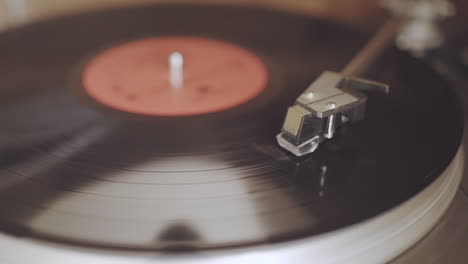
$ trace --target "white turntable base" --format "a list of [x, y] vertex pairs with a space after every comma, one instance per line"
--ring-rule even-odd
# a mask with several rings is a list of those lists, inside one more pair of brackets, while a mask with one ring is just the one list
[[368, 264], [384, 263], [396, 257], [409, 248], [431, 230], [449, 206], [456, 193], [462, 177], [464, 165], [464, 154], [461, 148], [449, 166], [438, 179], [418, 195], [394, 209], [388, 212], [356, 225], [315, 237], [289, 242], [243, 249], [202, 252], [175, 256], [152, 253], [138, 253], [80, 248], [42, 242], [30, 239], [12, 237], [5, 234], [0, 234], [0, 263], [13, 264], [33, 263], [42, 264], [66, 264], [137, 264], [160, 263], [222, 263], [316, 263], [327, 264], [350, 263]]

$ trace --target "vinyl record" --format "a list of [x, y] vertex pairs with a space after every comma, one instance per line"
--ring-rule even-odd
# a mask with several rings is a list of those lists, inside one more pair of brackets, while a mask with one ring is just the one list
[[[369, 36], [338, 24], [295, 14], [257, 8], [169, 5], [98, 12], [40, 22], [0, 34], [0, 59], [0, 231], [37, 239], [93, 247], [136, 250], [178, 250], [213, 249], [264, 244], [308, 237], [347, 227], [388, 211], [417, 194], [436, 179], [452, 160], [460, 144], [463, 124], [460, 108], [447, 83], [425, 64], [393, 49], [389, 50], [366, 77], [389, 84], [392, 90], [388, 95], [370, 94], [365, 121], [341, 128], [334, 139], [324, 142], [316, 152], [303, 158], [292, 156], [276, 144], [275, 136], [280, 130], [287, 107], [324, 70], [339, 71], [365, 43]], [[180, 93], [167, 91], [167, 52], [174, 54], [181, 49], [191, 78]], [[147, 47], [152, 56], [138, 53]]]

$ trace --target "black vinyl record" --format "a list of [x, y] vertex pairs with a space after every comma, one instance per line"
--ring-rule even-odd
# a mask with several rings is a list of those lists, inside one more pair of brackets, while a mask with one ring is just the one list
[[[453, 158], [460, 144], [463, 126], [459, 105], [448, 84], [427, 65], [394, 49], [388, 50], [366, 77], [389, 84], [392, 90], [388, 95], [370, 94], [365, 121], [341, 128], [334, 139], [324, 142], [315, 153], [299, 159], [277, 146], [275, 136], [280, 130], [286, 110], [300, 93], [324, 70], [339, 71], [367, 41], [369, 36], [338, 24], [316, 18], [265, 9], [213, 6], [168, 5], [98, 12], [44, 21], [0, 34], [0, 231], [50, 241], [57, 241], [86, 246], [140, 250], [200, 249], [247, 246], [307, 237], [346, 227], [387, 211], [414, 196], [437, 178]], [[159, 117], [131, 114], [101, 105], [84, 94], [80, 77], [85, 64], [102, 50], [129, 41], [150, 37], [179, 35], [212, 38], [236, 44], [258, 56], [268, 68], [269, 78], [266, 90], [250, 101], [230, 109], [213, 113], [181, 117]]]

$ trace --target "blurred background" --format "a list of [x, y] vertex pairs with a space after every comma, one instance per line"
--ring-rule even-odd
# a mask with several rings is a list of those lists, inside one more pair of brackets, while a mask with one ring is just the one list
[[[380, 24], [385, 17], [385, 11], [380, 8], [381, 0], [273, 0], [168, 0], [0, 0], [0, 30], [4, 30], [12, 26], [24, 23], [37, 21], [49, 17], [67, 15], [92, 10], [110, 8], [122, 8], [130, 6], [158, 3], [197, 3], [202, 4], [209, 3], [231, 5], [244, 5], [265, 7], [282, 9], [314, 16], [323, 17], [340, 21], [356, 27], [369, 28], [373, 28]], [[468, 22], [468, 1], [464, 0], [452, 0], [456, 7], [458, 18]]]
[[99, 9], [113, 7], [121, 8], [138, 5], [156, 3], [200, 3], [231, 4], [261, 6], [290, 10], [296, 12], [335, 19], [358, 26], [368, 27], [377, 23], [381, 20], [383, 11], [379, 8], [379, 0], [268, 0], [194, 0], [190, 1], [184, 0], [0, 0], [0, 31], [18, 23], [31, 22], [53, 16], [62, 15], [67, 15], [88, 10]]

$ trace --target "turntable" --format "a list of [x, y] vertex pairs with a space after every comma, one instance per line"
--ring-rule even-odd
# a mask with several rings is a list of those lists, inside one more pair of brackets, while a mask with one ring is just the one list
[[463, 110], [450, 80], [426, 60], [421, 59], [419, 45], [412, 54], [390, 44], [403, 20], [393, 18], [374, 35], [329, 20], [269, 8], [211, 5], [161, 4], [121, 9], [104, 10], [50, 19], [18, 27], [0, 34], [0, 232], [0, 261], [7, 263], [386, 263], [407, 251], [431, 231], [443, 217], [457, 193], [463, 170]]

